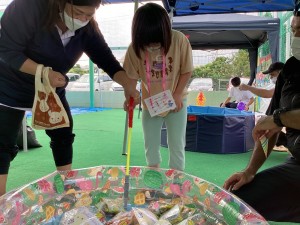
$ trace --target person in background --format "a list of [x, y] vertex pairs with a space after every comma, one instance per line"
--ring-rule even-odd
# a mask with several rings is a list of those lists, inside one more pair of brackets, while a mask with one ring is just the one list
[[[276, 63], [272, 63], [266, 71], [262, 72], [264, 74], [268, 74], [270, 75], [270, 79], [272, 83], [272, 88], [267, 89], [254, 87], [249, 85], [243, 84], [240, 85], [240, 90], [247, 90], [260, 97], [265, 98], [272, 98], [273, 94], [274, 94], [275, 86], [277, 79], [280, 73], [284, 66], [284, 63], [280, 62], [274, 62]], [[278, 137], [274, 150], [287, 151], [286, 144], [287, 146], [287, 142], [285, 134], [282, 130]], [[267, 113], [270, 109], [267, 109]]]
[[280, 62], [274, 62], [276, 63], [272, 63], [266, 71], [262, 72], [264, 74], [269, 74], [271, 82], [275, 86], [273, 87], [269, 89], [259, 88], [245, 84], [241, 84], [239, 88], [243, 91], [249, 91], [258, 96], [264, 98], [272, 98], [275, 88], [276, 80], [284, 66], [284, 63]]
[[[143, 108], [142, 115], [142, 123], [144, 135], [145, 153], [148, 166], [153, 167], [159, 167], [162, 160], [160, 153], [161, 129], [164, 121], [167, 127], [168, 145], [170, 152], [169, 163], [169, 167], [178, 170], [184, 170], [185, 166], [185, 142], [187, 115], [186, 97], [187, 93], [186, 86], [192, 74], [193, 68], [192, 51], [191, 46], [186, 36], [180, 32], [171, 29], [171, 25], [170, 20], [166, 11], [162, 6], [154, 3], [147, 3], [139, 8], [135, 13], [132, 24], [132, 42], [127, 51], [124, 62], [124, 67], [129, 77], [136, 80], [141, 79]], [[174, 110], [168, 110], [152, 117], [149, 112], [149, 107], [153, 107], [151, 103], [156, 101], [153, 96], [159, 94], [168, 100], [174, 100], [176, 107]], [[171, 94], [171, 98], [165, 96], [168, 90]], [[150, 104], [146, 104], [145, 100], [150, 98]], [[128, 102], [125, 102], [124, 106], [127, 111]]]
[[71, 170], [73, 155], [73, 143], [74, 139], [72, 118], [65, 91], [68, 81], [66, 74], [85, 52], [95, 64], [109, 74], [113, 79], [124, 87], [126, 97], [134, 96], [138, 93], [123, 69], [113, 55], [102, 35], [94, 18], [95, 11], [100, 6], [101, 0], [13, 0], [6, 9], [1, 19], [0, 42], [0, 155], [0, 196], [6, 192], [6, 186], [10, 163], [16, 156], [18, 152], [18, 147], [16, 143], [19, 130], [26, 110], [30, 110], [33, 104], [35, 89], [34, 83], [37, 65], [42, 64], [47, 67], [51, 67], [49, 74], [50, 85], [54, 87], [68, 115], [70, 122], [70, 127], [51, 130], [46, 130], [46, 134], [51, 138], [50, 144], [57, 170]]
[[[239, 103], [241, 102], [245, 104], [244, 110], [249, 110], [250, 105], [254, 102], [254, 98], [250, 91], [241, 91], [239, 88], [241, 84], [241, 80], [239, 77], [235, 77], [230, 81], [233, 87], [230, 89], [228, 97], [223, 103], [221, 103], [220, 107], [235, 108], [237, 108]], [[232, 97], [235, 101], [231, 102]]]
[[[292, 20], [291, 26], [292, 34], [291, 49], [293, 56], [288, 59], [285, 64], [277, 81], [270, 107], [269, 115], [260, 119], [257, 123], [253, 130], [253, 137], [255, 140], [255, 145], [252, 156], [248, 165], [245, 169], [240, 172], [235, 173], [226, 180], [223, 187], [228, 190], [232, 190], [234, 194], [250, 205], [269, 221], [290, 222], [300, 223], [300, 196], [299, 192], [300, 188], [300, 87], [299, 89], [300, 78], [300, 12], [296, 11]], [[286, 161], [276, 166], [258, 172], [261, 167], [271, 153], [276, 142], [277, 136], [283, 127], [286, 127], [286, 132], [288, 150], [291, 154]], [[268, 141], [267, 157], [263, 149], [260, 140], [264, 135]]]

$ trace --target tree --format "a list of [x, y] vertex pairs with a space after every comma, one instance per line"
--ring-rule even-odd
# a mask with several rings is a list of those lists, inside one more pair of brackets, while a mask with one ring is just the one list
[[234, 56], [232, 62], [232, 70], [233, 74], [231, 75], [242, 77], [250, 77], [250, 70], [249, 55], [247, 50], [239, 50]]
[[193, 73], [193, 77], [204, 77], [211, 78], [215, 81], [216, 81], [221, 78], [230, 78], [230, 77], [232, 73], [231, 59], [227, 57], [217, 57], [214, 61], [205, 65], [200, 67], [196, 67]]
[[193, 78], [196, 77], [209, 77], [215, 80], [222, 78], [224, 79], [233, 77], [234, 76], [250, 77], [250, 67], [248, 51], [244, 50], [239, 50], [232, 58], [228, 57], [217, 57], [214, 61], [203, 66], [197, 67], [195, 69], [193, 73]]
[[73, 65], [75, 66], [68, 71], [71, 73], [76, 73], [82, 75], [82, 74], [89, 73], [89, 70], [88, 70], [81, 68], [82, 67], [78, 64], [75, 64], [77, 65]]
[[232, 57], [217, 57], [214, 61], [203, 66], [197, 67], [194, 69], [193, 73], [192, 78], [200, 77], [201, 78], [212, 78], [214, 83], [214, 86], [218, 86], [219, 82], [219, 79], [229, 79], [234, 76], [245, 77], [250, 77], [250, 67], [248, 51], [244, 50], [240, 50]]

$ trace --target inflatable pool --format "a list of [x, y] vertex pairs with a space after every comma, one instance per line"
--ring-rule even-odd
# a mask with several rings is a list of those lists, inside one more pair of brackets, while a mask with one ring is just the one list
[[269, 224], [257, 212], [230, 193], [215, 185], [198, 177], [174, 170], [160, 169], [155, 170], [145, 167], [130, 167], [130, 182], [128, 206], [125, 211], [123, 202], [125, 171], [125, 167], [105, 166], [75, 170], [63, 173], [56, 172], [8, 193], [0, 198], [0, 224], [19, 225], [31, 225], [40, 224], [51, 225], [66, 224], [71, 225], [118, 224], [122, 225], [131, 224], [178, 224], [182, 225], [199, 224], [228, 224], [232, 225], [241, 224]]

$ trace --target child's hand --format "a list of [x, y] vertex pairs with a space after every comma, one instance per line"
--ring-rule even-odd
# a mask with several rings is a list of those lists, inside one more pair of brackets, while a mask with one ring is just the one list
[[177, 112], [178, 112], [182, 109], [183, 105], [182, 99], [182, 95], [180, 94], [173, 93], [173, 97], [176, 105], [176, 108], [172, 111]]

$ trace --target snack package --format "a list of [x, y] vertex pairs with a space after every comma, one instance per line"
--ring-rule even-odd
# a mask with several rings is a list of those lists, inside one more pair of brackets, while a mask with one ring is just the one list
[[103, 198], [103, 201], [99, 204], [96, 206], [99, 208], [105, 212], [105, 213], [112, 214], [118, 214], [120, 212], [124, 211], [123, 203], [123, 199], [121, 198], [113, 199]]
[[159, 219], [162, 220], [164, 220], [168, 221], [172, 224], [176, 224], [182, 221], [183, 219], [181, 211], [181, 207], [178, 205], [176, 205], [168, 211], [163, 214]]
[[116, 215], [105, 224], [108, 225], [121, 225], [119, 224], [125, 225], [129, 225], [133, 224], [133, 211], [129, 211], [127, 212], [121, 212]]
[[149, 209], [143, 208], [138, 208], [134, 207], [132, 208], [134, 216], [137, 222], [137, 224], [142, 225], [151, 225], [155, 224], [158, 220], [155, 214], [152, 213]]
[[185, 219], [193, 215], [197, 212], [197, 209], [196, 208], [192, 208], [187, 206], [182, 206], [181, 209], [181, 213], [183, 218]]
[[95, 214], [92, 209], [85, 207], [79, 207], [81, 208], [76, 208], [69, 211], [63, 214], [62, 218], [59, 224], [62, 225], [103, 225], [105, 224], [105, 220], [102, 219], [103, 222], [100, 221]]
[[203, 215], [199, 214], [196, 214], [184, 220], [177, 225], [202, 225], [206, 224], [206, 219], [201, 216]]
[[163, 219], [159, 219], [159, 221], [158, 221], [153, 225], [173, 225], [168, 221]]
[[149, 204], [148, 209], [152, 212], [159, 217], [164, 213], [168, 211], [176, 205], [175, 203], [170, 200], [162, 199], [157, 200], [159, 201], [154, 201]]

